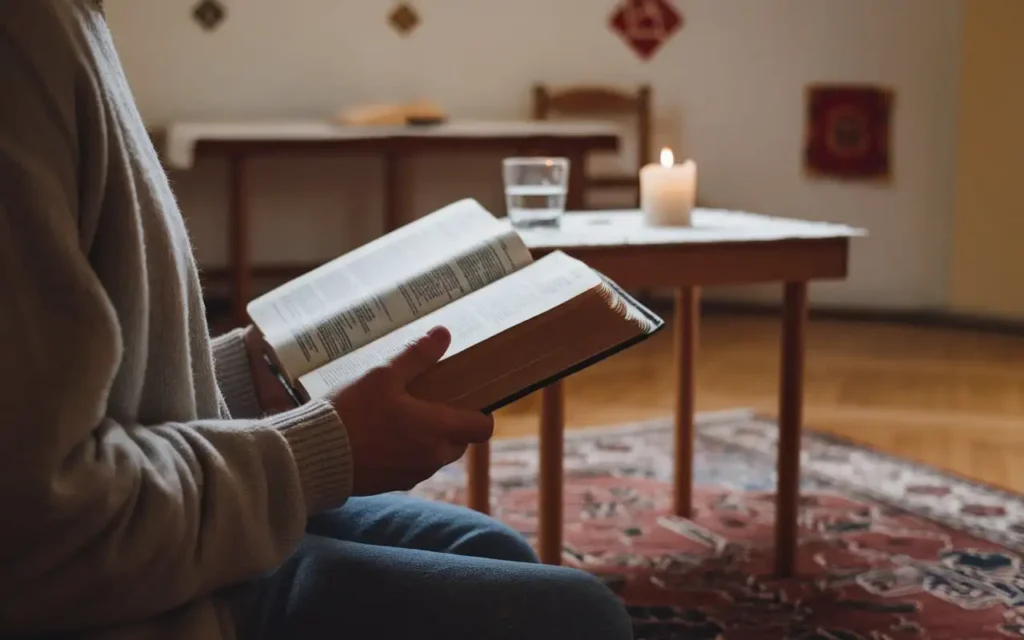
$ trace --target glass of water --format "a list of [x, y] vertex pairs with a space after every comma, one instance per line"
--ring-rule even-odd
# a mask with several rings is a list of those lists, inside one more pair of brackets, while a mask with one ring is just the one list
[[507, 211], [510, 222], [517, 227], [557, 226], [565, 209], [570, 164], [567, 158], [545, 157], [520, 157], [503, 159], [503, 171]]

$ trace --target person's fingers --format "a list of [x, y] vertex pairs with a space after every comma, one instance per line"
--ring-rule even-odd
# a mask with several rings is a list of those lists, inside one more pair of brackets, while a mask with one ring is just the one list
[[392, 358], [389, 365], [403, 384], [413, 380], [439, 361], [444, 355], [451, 343], [451, 334], [445, 327], [437, 327], [432, 329], [424, 336], [411, 343], [401, 352]]
[[446, 458], [442, 466], [446, 466], [455, 462], [464, 456], [468, 448], [468, 444], [464, 443], [458, 444], [452, 443], [446, 446]]
[[405, 404], [409, 423], [417, 425], [416, 428], [427, 429], [448, 440], [465, 443], [474, 443], [487, 442], [494, 434], [494, 421], [492, 416], [475, 411], [454, 408], [443, 404], [428, 402], [409, 397]]

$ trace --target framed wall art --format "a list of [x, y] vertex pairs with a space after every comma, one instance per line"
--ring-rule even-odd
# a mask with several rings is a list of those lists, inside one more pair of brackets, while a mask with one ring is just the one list
[[820, 84], [810, 86], [807, 91], [806, 120], [806, 136], [804, 152], [805, 171], [811, 176], [844, 180], [889, 182], [892, 178], [892, 156], [891, 141], [894, 94], [891, 89], [879, 86], [844, 84]]

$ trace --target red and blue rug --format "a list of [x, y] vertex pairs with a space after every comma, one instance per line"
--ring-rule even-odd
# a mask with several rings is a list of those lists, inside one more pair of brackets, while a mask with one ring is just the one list
[[[1024, 638], [1024, 498], [820, 434], [809, 433], [804, 437], [799, 578], [782, 581], [771, 577], [774, 500], [776, 424], [744, 411], [702, 415], [697, 435], [695, 509], [692, 521], [669, 515], [672, 429], [667, 421], [570, 432], [566, 440], [566, 492], [564, 562], [605, 576], [624, 598], [633, 616], [637, 640], [975, 640]], [[495, 441], [492, 454], [492, 513], [528, 536], [535, 536], [537, 452], [535, 439]], [[465, 481], [462, 466], [453, 464], [416, 490], [419, 495], [452, 502], [463, 502]]]

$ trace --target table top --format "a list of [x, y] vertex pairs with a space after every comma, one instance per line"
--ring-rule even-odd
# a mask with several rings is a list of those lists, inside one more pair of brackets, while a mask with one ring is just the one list
[[645, 225], [641, 212], [637, 210], [579, 212], [565, 213], [559, 228], [536, 228], [519, 230], [519, 234], [530, 249], [570, 249], [729, 243], [759, 243], [775, 241], [850, 238], [868, 235], [864, 230], [840, 224], [800, 220], [734, 211], [711, 209], [696, 209], [692, 214], [692, 225], [687, 227], [649, 227]]
[[334, 141], [379, 140], [417, 138], [450, 138], [486, 140], [532, 138], [537, 137], [568, 138], [619, 137], [620, 131], [614, 123], [594, 121], [486, 121], [457, 120], [431, 126], [358, 126], [337, 124], [327, 120], [312, 120], [297, 120], [172, 122], [165, 129], [165, 155], [169, 164], [175, 168], [188, 168], [192, 164], [196, 144], [203, 141], [232, 142], [299, 142], [320, 143]]
[[635, 210], [568, 213], [563, 218], [560, 228], [522, 230], [519, 234], [535, 256], [556, 250], [566, 251], [624, 287], [676, 287], [791, 282], [844, 279], [848, 273], [849, 239], [865, 235], [865, 231], [845, 225], [783, 218], [726, 210], [698, 209], [693, 212], [691, 227], [646, 227], [640, 212]]

